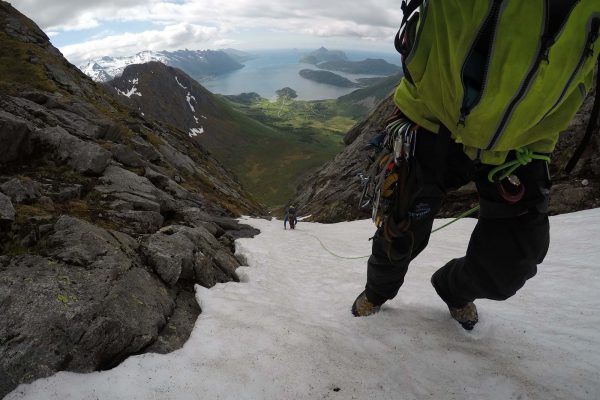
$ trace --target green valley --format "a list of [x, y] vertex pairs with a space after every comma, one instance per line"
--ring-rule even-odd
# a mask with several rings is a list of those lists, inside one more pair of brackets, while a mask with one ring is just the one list
[[[362, 115], [351, 117], [342, 112], [336, 100], [303, 101], [281, 98], [276, 101], [270, 101], [257, 95], [242, 94], [238, 96], [225, 96], [232, 106], [241, 113], [273, 129], [269, 132], [257, 127], [246, 127], [248, 136], [255, 135], [262, 139], [258, 142], [247, 144], [245, 149], [238, 149], [237, 154], [244, 154], [239, 160], [239, 164], [232, 168], [244, 185], [262, 202], [274, 210], [284, 206], [286, 201], [291, 197], [302, 178], [313, 169], [332, 159], [343, 147], [343, 136]], [[265, 146], [265, 141], [269, 141], [269, 146]]]

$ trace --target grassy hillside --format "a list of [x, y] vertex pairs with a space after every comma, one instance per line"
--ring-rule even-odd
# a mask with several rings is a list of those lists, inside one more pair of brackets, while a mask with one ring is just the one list
[[238, 175], [245, 186], [260, 200], [274, 210], [282, 208], [295, 191], [297, 185], [308, 172], [333, 158], [343, 147], [342, 138], [355, 122], [353, 118], [340, 116], [335, 100], [315, 101], [271, 101], [258, 97], [249, 100], [239, 96], [228, 96], [222, 100], [232, 105], [234, 110], [228, 114], [223, 114], [224, 122], [232, 125], [243, 126], [247, 139], [223, 155], [223, 162], [229, 165]]
[[377, 104], [388, 97], [399, 83], [403, 73], [399, 73], [383, 79], [376, 80], [374, 84], [368, 87], [354, 91], [337, 99], [337, 106], [340, 113], [359, 119], [367, 115], [370, 110], [374, 109]]

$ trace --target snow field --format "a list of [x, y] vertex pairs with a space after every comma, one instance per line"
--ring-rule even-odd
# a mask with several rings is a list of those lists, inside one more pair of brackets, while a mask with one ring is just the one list
[[197, 297], [203, 309], [190, 338], [183, 349], [167, 355], [148, 354], [132, 357], [113, 370], [88, 374], [61, 373], [18, 388], [5, 399], [393, 399], [587, 399], [600, 399], [600, 209], [551, 218], [552, 247], [538, 273], [517, 295], [505, 302], [477, 301], [481, 321], [472, 332], [466, 332], [450, 318], [447, 309], [428, 282], [432, 273], [450, 258], [463, 256], [475, 220], [463, 220], [433, 235], [428, 249], [414, 261], [398, 297], [384, 305], [380, 313], [366, 318], [353, 318], [350, 312], [351, 303], [364, 287], [367, 261], [339, 259], [325, 251], [314, 236], [318, 237], [331, 252], [348, 257], [368, 255], [373, 226], [369, 220], [328, 225], [300, 222], [296, 230], [284, 231], [282, 221], [269, 221], [245, 218], [245, 222], [259, 228], [262, 232], [257, 238], [236, 240], [237, 252], [245, 256], [249, 266], [238, 269], [242, 283], [220, 284], [210, 290], [197, 286]]

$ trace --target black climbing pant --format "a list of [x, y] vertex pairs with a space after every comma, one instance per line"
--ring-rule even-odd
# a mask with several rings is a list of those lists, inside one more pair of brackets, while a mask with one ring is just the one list
[[515, 173], [526, 189], [523, 198], [515, 204], [510, 204], [501, 196], [496, 184], [489, 182], [487, 176], [492, 167], [470, 160], [462, 150], [462, 146], [433, 133], [420, 129], [417, 135], [417, 145], [415, 154], [421, 185], [409, 211], [411, 222], [408, 230], [390, 242], [384, 238], [382, 229], [377, 230], [373, 240], [372, 253], [368, 261], [366, 293], [368, 299], [375, 304], [380, 304], [395, 297], [402, 284], [410, 262], [427, 246], [435, 217], [448, 191], [455, 189], [471, 181], [475, 182], [480, 198], [480, 217], [474, 230], [465, 256], [451, 261], [437, 271], [431, 279], [439, 295], [449, 306], [458, 307], [479, 298], [502, 300], [512, 297], [537, 271], [537, 265], [543, 261], [549, 246], [549, 224], [547, 214], [548, 196], [551, 183], [546, 162], [537, 160], [519, 168]]

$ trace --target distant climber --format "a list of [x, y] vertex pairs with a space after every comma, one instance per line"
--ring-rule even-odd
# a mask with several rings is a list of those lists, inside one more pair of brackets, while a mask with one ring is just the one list
[[286, 212], [284, 219], [284, 229], [287, 229], [286, 225], [289, 221], [290, 229], [295, 229], [295, 227], [297, 223], [297, 219], [295, 207], [291, 205]]

